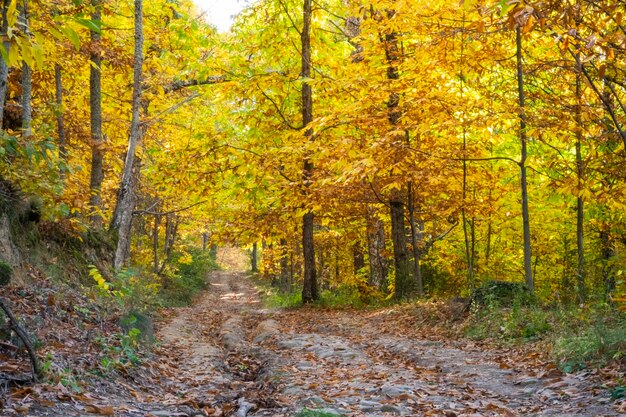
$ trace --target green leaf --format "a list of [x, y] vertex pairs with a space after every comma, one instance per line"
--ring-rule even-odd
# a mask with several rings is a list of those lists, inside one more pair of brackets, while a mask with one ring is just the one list
[[48, 29], [49, 33], [56, 39], [60, 41], [64, 40], [65, 38], [61, 32], [55, 28], [51, 27], [49, 28]]
[[81, 18], [76, 18], [76, 22], [81, 25], [84, 26], [90, 30], [97, 33], [101, 33], [102, 31], [102, 23], [101, 21], [97, 21]]
[[80, 48], [80, 38], [77, 32], [71, 28], [67, 27], [65, 27], [61, 28], [61, 30], [66, 37], [68, 39], [69, 39], [77, 50]]

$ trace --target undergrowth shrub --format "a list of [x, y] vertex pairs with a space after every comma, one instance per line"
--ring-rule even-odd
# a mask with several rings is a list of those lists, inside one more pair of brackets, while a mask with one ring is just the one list
[[302, 296], [301, 292], [296, 290], [287, 292], [284, 292], [272, 289], [266, 289], [264, 299], [266, 305], [271, 308], [294, 308], [298, 307], [302, 305]]
[[[381, 292], [370, 287], [365, 288], [361, 288], [349, 285], [343, 285], [336, 288], [321, 291], [319, 300], [313, 305], [323, 308], [335, 309], [356, 308], [364, 308], [370, 306], [382, 306], [387, 302]], [[302, 306], [302, 296], [299, 290], [294, 290], [287, 292], [259, 283], [265, 289], [265, 302], [269, 307], [280, 308], [296, 308]]]
[[589, 366], [601, 366], [613, 361], [626, 361], [626, 315], [614, 310], [607, 306], [601, 306], [576, 316], [570, 314], [567, 320], [563, 321], [562, 328], [554, 340], [553, 354], [562, 369], [566, 371], [571, 371], [585, 368]]
[[171, 271], [166, 271], [165, 275], [162, 279], [162, 285], [159, 296], [161, 303], [165, 306], [183, 306], [191, 303], [195, 295], [205, 289], [207, 284], [207, 279], [209, 272], [219, 269], [216, 260], [215, 252], [209, 251], [203, 251], [199, 249], [191, 249], [186, 252], [181, 252], [175, 253], [172, 260], [174, 267]]
[[114, 309], [118, 311], [121, 316], [126, 315], [133, 311], [142, 312], [152, 311], [157, 306], [157, 297], [159, 285], [151, 274], [142, 274], [138, 269], [125, 269], [115, 273], [112, 277], [107, 280], [100, 272], [97, 267], [91, 265], [89, 274], [97, 284], [92, 289], [92, 297], [101, 302], [107, 313], [114, 313]]
[[468, 337], [479, 340], [488, 339], [498, 339], [502, 341], [509, 342], [524, 340], [535, 340], [544, 338], [545, 334], [552, 330], [549, 313], [536, 306], [521, 306], [518, 302], [509, 308], [502, 307], [496, 303], [492, 303], [486, 306], [474, 306], [467, 325], [465, 332]]
[[140, 330], [134, 328], [125, 333], [116, 333], [107, 337], [101, 336], [94, 339], [95, 342], [100, 345], [103, 355], [100, 360], [99, 368], [102, 373], [107, 374], [113, 371], [139, 365], [142, 362], [139, 354]]
[[543, 340], [552, 346], [552, 356], [563, 371], [569, 372], [585, 368], [602, 366], [614, 361], [624, 362], [626, 358], [626, 315], [613, 307], [599, 304], [592, 307], [581, 308], [576, 306], [546, 309], [537, 305], [523, 306], [517, 302], [511, 307], [504, 307], [495, 302], [484, 306], [474, 305], [464, 331], [469, 338], [482, 340], [487, 339], [506, 344], [532, 340]]

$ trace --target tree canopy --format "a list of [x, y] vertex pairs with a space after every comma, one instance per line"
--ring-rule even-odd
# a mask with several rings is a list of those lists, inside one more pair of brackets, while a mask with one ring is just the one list
[[[1, 123], [0, 177], [43, 199], [44, 219], [66, 223], [76, 230], [106, 229], [113, 220], [113, 235], [123, 241], [115, 207], [129, 215], [130, 238], [115, 267], [134, 263], [163, 274], [172, 247], [207, 243], [262, 247], [261, 273], [285, 286], [305, 284], [305, 301], [317, 298], [317, 287], [349, 286], [402, 299], [415, 295], [446, 296], [465, 295], [485, 280], [521, 281], [544, 300], [583, 302], [591, 297], [621, 301], [626, 293], [622, 272], [626, 266], [625, 248], [626, 42], [623, 1], [611, 0], [524, 1], [520, 0], [402, 1], [256, 0], [237, 17], [230, 32], [220, 33], [206, 21], [191, 0], [82, 1], [3, 0], [0, 76]], [[120, 204], [126, 191], [134, 197], [126, 206]]]

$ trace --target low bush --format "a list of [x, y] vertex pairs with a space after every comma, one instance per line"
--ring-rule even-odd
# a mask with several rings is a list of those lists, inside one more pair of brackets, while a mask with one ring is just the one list
[[173, 257], [174, 270], [167, 273], [162, 279], [159, 297], [162, 305], [170, 307], [189, 305], [197, 294], [206, 288], [207, 284], [207, 280], [209, 272], [219, 269], [216, 260], [215, 252], [209, 251], [203, 251], [199, 249], [192, 249], [184, 253], [176, 253]]
[[571, 371], [585, 368], [589, 366], [602, 366], [612, 361], [624, 361], [626, 357], [626, 318], [624, 314], [613, 310], [607, 311], [606, 305], [577, 317], [570, 317], [562, 323], [562, 328], [555, 338], [553, 346], [553, 354], [562, 369], [566, 371]]
[[266, 288], [265, 291], [264, 301], [267, 306], [271, 308], [286, 308], [284, 309], [296, 308], [302, 305], [302, 295], [300, 291], [296, 291], [284, 292], [273, 289]]
[[488, 306], [474, 306], [465, 330], [465, 334], [470, 338], [479, 340], [488, 339], [496, 339], [502, 342], [508, 343], [525, 340], [536, 340], [544, 338], [545, 335], [552, 330], [552, 326], [549, 313], [538, 307], [534, 306], [529, 307], [517, 304], [510, 308], [504, 308], [496, 304], [492, 304]]
[[484, 306], [474, 305], [464, 328], [465, 335], [470, 338], [481, 340], [489, 339], [499, 344], [509, 344], [527, 341], [542, 340], [552, 346], [552, 355], [562, 370], [569, 372], [585, 368], [602, 366], [614, 361], [626, 361], [626, 315], [613, 307], [599, 304], [593, 307], [542, 308], [538, 305], [521, 306], [518, 302], [511, 307], [503, 307], [495, 303]]

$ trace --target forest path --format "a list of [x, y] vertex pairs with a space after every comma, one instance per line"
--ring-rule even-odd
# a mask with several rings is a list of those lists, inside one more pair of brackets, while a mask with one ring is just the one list
[[548, 364], [537, 367], [537, 361], [525, 361], [513, 351], [487, 349], [469, 341], [428, 340], [417, 329], [415, 315], [402, 307], [372, 311], [356, 310], [330, 311], [306, 307], [295, 310], [269, 310], [263, 308], [258, 291], [243, 272], [219, 271], [211, 274], [209, 288], [193, 306], [172, 310], [158, 328], [161, 345], [150, 359], [124, 379], [120, 378], [82, 395], [72, 395], [71, 400], [45, 407], [30, 408], [30, 416], [78, 416], [111, 415], [122, 417], [183, 417], [187, 416], [292, 417], [305, 408], [319, 410], [331, 415], [376, 417], [387, 416], [622, 416], [612, 405], [605, 390], [598, 386], [591, 373], [564, 375]]
[[550, 365], [538, 370], [519, 362], [506, 351], [488, 350], [466, 341], [425, 340], [411, 332], [411, 317], [396, 310], [362, 311], [327, 311], [310, 308], [286, 311], [263, 310], [256, 287], [242, 273], [218, 272], [212, 274], [210, 289], [198, 304], [182, 311], [159, 332], [163, 345], [182, 349], [173, 386], [174, 398], [183, 398], [196, 409], [202, 409], [209, 415], [268, 417], [291, 416], [303, 408], [323, 410], [328, 413], [349, 416], [577, 416], [618, 416], [602, 389], [593, 386], [586, 374], [564, 375]]

